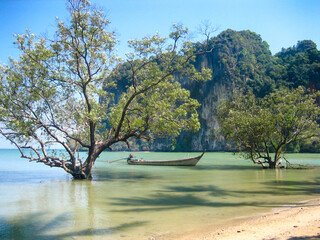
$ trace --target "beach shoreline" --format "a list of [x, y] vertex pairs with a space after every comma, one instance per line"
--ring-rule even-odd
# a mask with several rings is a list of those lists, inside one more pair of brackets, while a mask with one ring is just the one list
[[164, 235], [152, 239], [161, 240], [230, 240], [263, 240], [309, 240], [320, 239], [320, 198], [300, 202], [296, 204], [285, 206], [279, 208], [273, 209], [269, 212], [241, 218], [233, 219], [221, 225], [214, 225], [200, 229], [188, 232], [187, 229], [184, 233]]

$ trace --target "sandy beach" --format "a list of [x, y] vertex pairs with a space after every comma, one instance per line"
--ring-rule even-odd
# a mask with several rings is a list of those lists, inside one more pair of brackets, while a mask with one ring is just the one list
[[199, 231], [185, 232], [183, 234], [166, 236], [162, 236], [155, 239], [178, 240], [176, 239], [185, 240], [254, 240], [309, 240], [320, 239], [320, 198], [302, 202], [297, 204], [276, 209], [266, 213], [239, 219], [235, 219], [223, 225], [208, 227], [204, 229], [199, 229]]

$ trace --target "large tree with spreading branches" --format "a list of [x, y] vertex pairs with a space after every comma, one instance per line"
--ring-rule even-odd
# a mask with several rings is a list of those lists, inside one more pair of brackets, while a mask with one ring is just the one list
[[[113, 144], [120, 142], [128, 142], [129, 138], [147, 139], [163, 136], [176, 136], [183, 130], [198, 130], [200, 126], [196, 109], [200, 104], [190, 97], [189, 93], [175, 79], [186, 77], [191, 80], [201, 81], [210, 78], [210, 71], [206, 69], [197, 72], [192, 63], [196, 55], [193, 45], [186, 41], [187, 29], [180, 25], [174, 25], [168, 38], [161, 38], [158, 34], [138, 40], [128, 41], [133, 51], [127, 55], [126, 63], [120, 62], [115, 54], [116, 36], [109, 28], [109, 21], [102, 11], [85, 0], [69, 0], [66, 5], [70, 15], [68, 22], [58, 21], [55, 34], [52, 38], [35, 36], [28, 31], [24, 34], [16, 36], [16, 44], [21, 53], [19, 60], [10, 59], [10, 63], [0, 67], [0, 133], [20, 150], [22, 157], [34, 161], [41, 162], [52, 167], [60, 167], [77, 179], [92, 179], [92, 166], [101, 153], [107, 149], [111, 149]], [[116, 79], [117, 69], [120, 64], [126, 64], [130, 69], [130, 80], [124, 91], [115, 96], [119, 83]], [[87, 149], [87, 157], [83, 159], [77, 157], [78, 148]], [[64, 149], [63, 156], [50, 149], [58, 147]]]

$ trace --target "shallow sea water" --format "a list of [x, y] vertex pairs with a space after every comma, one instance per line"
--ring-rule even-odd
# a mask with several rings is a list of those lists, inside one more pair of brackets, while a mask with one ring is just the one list
[[[304, 200], [320, 197], [320, 154], [288, 154], [286, 159], [296, 164], [307, 164], [317, 166], [307, 169], [298, 169], [264, 170], [259, 166], [230, 153], [206, 153], [196, 167], [164, 167], [127, 165], [124, 160], [110, 164], [108, 161], [127, 157], [129, 153], [121, 152], [104, 152], [96, 163], [93, 171], [94, 181], [75, 181], [61, 169], [52, 169], [39, 163], [30, 163], [24, 159], [20, 159], [17, 150], [0, 150], [0, 239], [121, 239], [151, 239], [160, 235], [173, 234], [222, 223], [235, 218], [256, 214]], [[160, 153], [138, 152], [135, 156], [147, 159], [175, 159], [198, 155], [200, 153]]]

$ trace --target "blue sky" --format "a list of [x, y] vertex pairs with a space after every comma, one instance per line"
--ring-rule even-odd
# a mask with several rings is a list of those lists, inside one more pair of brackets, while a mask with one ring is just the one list
[[[195, 33], [197, 27], [203, 20], [208, 20], [214, 25], [220, 26], [218, 33], [229, 28], [236, 30], [250, 30], [260, 34], [263, 39], [268, 42], [273, 53], [280, 51], [282, 47], [286, 48], [294, 45], [300, 40], [313, 40], [320, 47], [320, 33], [319, 29], [320, 19], [320, 0], [315, 0], [92, 0], [91, 2], [103, 7], [111, 22], [111, 29], [117, 31], [120, 41], [119, 54], [123, 55], [128, 50], [126, 46], [127, 40], [141, 37], [145, 35], [152, 35], [158, 31], [162, 35], [166, 35], [173, 23], [182, 23]], [[35, 34], [50, 33], [54, 31], [56, 15], [63, 20], [67, 15], [64, 0], [0, 0], [0, 27], [1, 31], [0, 44], [1, 48], [0, 55], [0, 62], [6, 63], [9, 56], [17, 57], [17, 51], [13, 45], [13, 33], [23, 33], [28, 28]]]
[[[191, 32], [195, 32], [200, 23], [207, 20], [216, 26], [220, 27], [217, 34], [226, 29], [241, 30], [250, 30], [260, 34], [263, 40], [267, 41], [273, 54], [279, 52], [282, 47], [286, 48], [294, 45], [300, 40], [313, 40], [320, 49], [320, 0], [92, 0], [91, 2], [103, 8], [111, 22], [110, 28], [117, 32], [120, 42], [117, 49], [122, 57], [127, 50], [127, 40], [138, 38], [158, 32], [163, 36], [167, 35], [173, 23], [183, 23]], [[0, 62], [6, 63], [9, 56], [16, 58], [19, 54], [13, 44], [14, 39], [13, 34], [22, 34], [27, 29], [36, 34], [52, 33], [55, 29], [56, 15], [62, 20], [67, 17], [64, 0], [0, 0]], [[8, 146], [0, 140], [0, 148]], [[197, 41], [196, 34], [192, 34]]]

